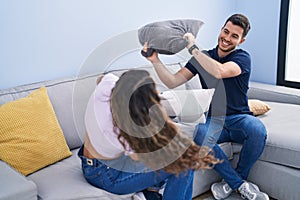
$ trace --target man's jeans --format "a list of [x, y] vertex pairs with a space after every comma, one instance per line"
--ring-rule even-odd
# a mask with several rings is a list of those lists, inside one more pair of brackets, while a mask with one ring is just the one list
[[[267, 134], [264, 124], [257, 118], [251, 115], [245, 114], [239, 114], [237, 115], [232, 115], [224, 117], [208, 117], [205, 124], [199, 124], [196, 128], [194, 134], [194, 141], [199, 145], [203, 145], [212, 148], [216, 158], [223, 160], [222, 163], [215, 165], [214, 169], [218, 172], [225, 181], [229, 184], [232, 189], [237, 189], [247, 178], [252, 167], [262, 153], [265, 145]], [[236, 169], [233, 169], [226, 155], [217, 143], [221, 143], [223, 142], [235, 142], [243, 145], [240, 154], [238, 163]]]
[[[190, 170], [183, 172], [177, 176], [173, 174], [168, 173], [162, 170], [156, 171], [152, 171], [146, 170], [146, 172], [143, 172], [143, 168], [139, 173], [132, 172], [128, 172], [128, 170], [120, 171], [120, 164], [123, 163], [129, 167], [131, 166], [130, 162], [135, 162], [128, 157], [124, 155], [117, 159], [113, 160], [109, 164], [105, 164], [106, 161], [102, 161], [98, 159], [89, 159], [83, 156], [83, 148], [82, 146], [77, 155], [82, 159], [82, 170], [85, 178], [90, 184], [109, 192], [116, 194], [127, 194], [141, 191], [145, 189], [162, 183], [166, 183], [163, 195], [164, 200], [192, 200], [192, 192], [194, 171]], [[110, 166], [112, 162], [118, 164], [117, 169]], [[133, 168], [137, 165], [132, 164]]]

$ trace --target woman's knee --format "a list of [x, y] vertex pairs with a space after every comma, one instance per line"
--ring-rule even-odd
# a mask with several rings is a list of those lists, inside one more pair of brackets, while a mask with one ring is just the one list
[[201, 124], [197, 125], [195, 130], [194, 133], [194, 140], [196, 144], [201, 145], [202, 145], [203, 142], [206, 134], [207, 133], [207, 129], [205, 125], [204, 124]]

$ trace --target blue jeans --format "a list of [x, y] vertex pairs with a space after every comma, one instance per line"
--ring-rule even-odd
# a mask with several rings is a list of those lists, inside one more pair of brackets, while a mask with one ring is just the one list
[[147, 188], [157, 185], [161, 185], [161, 183], [165, 183], [165, 187], [163, 195], [164, 200], [192, 200], [192, 192], [194, 172], [191, 169], [178, 175], [168, 173], [163, 170], [153, 171], [146, 170], [147, 172], [140, 171], [139, 173], [129, 172], [126, 170], [124, 171], [120, 170], [119, 165], [121, 163], [125, 162], [128, 168], [128, 158], [133, 162], [129, 157], [124, 155], [119, 158], [111, 161], [119, 164], [118, 168], [112, 168], [110, 164], [105, 164], [103, 160], [95, 159], [89, 159], [83, 156], [83, 148], [82, 146], [77, 155], [81, 158], [82, 164], [82, 168], [83, 174], [85, 178], [90, 184], [94, 186], [115, 194], [127, 194], [141, 191]]
[[[215, 165], [214, 169], [218, 172], [223, 179], [229, 184], [232, 189], [237, 189], [243, 182], [243, 180], [247, 180], [250, 170], [262, 153], [265, 145], [267, 134], [264, 124], [257, 118], [251, 115], [245, 114], [240, 114], [236, 115], [232, 115], [224, 117], [208, 117], [206, 123], [197, 125], [194, 135], [194, 141], [199, 145], [211, 147], [214, 153], [215, 157], [224, 160], [222, 163]], [[242, 144], [242, 148], [239, 156], [239, 160], [236, 169], [233, 168], [224, 152], [217, 143], [222, 143], [225, 142], [232, 142]]]

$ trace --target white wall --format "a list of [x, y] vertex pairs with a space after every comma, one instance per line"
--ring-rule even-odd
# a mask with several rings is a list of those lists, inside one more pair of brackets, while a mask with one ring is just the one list
[[1, 29], [0, 40], [0, 88], [7, 88], [19, 85], [62, 77], [76, 76], [80, 70], [81, 65], [89, 55], [96, 47], [112, 37], [126, 31], [130, 31], [138, 28], [147, 23], [166, 19], [185, 18], [198, 18], [206, 23], [199, 33], [199, 43], [206, 48], [212, 48], [216, 43], [218, 33], [225, 20], [233, 11], [234, 7], [231, 0], [214, 0], [210, 1], [188, 0], [184, 1], [164, 0], [153, 0], [148, 2], [137, 0], [120, 1], [120, 0], [101, 1], [97, 0], [25, 0], [2, 0], [0, 3], [0, 25]]

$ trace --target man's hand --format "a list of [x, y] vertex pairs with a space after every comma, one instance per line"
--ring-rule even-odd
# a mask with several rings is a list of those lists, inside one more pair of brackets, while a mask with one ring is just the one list
[[[147, 57], [146, 56], [147, 60], [148, 60], [152, 63], [156, 63], [159, 62], [158, 53], [155, 51], [153, 51], [152, 55], [151, 55]], [[148, 44], [146, 41], [143, 47], [143, 48], [142, 52], [143, 50], [146, 54], [148, 50]]]
[[188, 45], [185, 47], [188, 49], [193, 45], [195, 44], [195, 38], [193, 34], [191, 33], [187, 33], [182, 37], [188, 41]]

